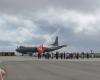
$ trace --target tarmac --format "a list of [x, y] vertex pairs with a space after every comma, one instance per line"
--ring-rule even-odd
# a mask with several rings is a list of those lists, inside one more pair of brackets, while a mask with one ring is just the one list
[[6, 70], [6, 75], [4, 79], [5, 80], [100, 80], [100, 59], [82, 59], [76, 60], [78, 59], [68, 60], [63, 60], [59, 59], [59, 60], [54, 59], [52, 60], [53, 59], [47, 60], [43, 59], [39, 60], [36, 58], [25, 56], [26, 57], [16, 56], [14, 57], [0, 57], [0, 66]]

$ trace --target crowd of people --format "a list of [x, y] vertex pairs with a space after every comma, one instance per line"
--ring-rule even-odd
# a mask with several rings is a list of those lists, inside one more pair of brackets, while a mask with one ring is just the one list
[[79, 53], [64, 53], [66, 52], [61, 53], [57, 52], [55, 53], [51, 52], [53, 53], [46, 52], [48, 53], [38, 54], [38, 58], [41, 59], [41, 57], [44, 57], [46, 59], [55, 59], [53, 58], [58, 59], [76, 59], [83, 58], [81, 59], [88, 58], [86, 59], [93, 58], [95, 57], [94, 53], [83, 53], [85, 52]]

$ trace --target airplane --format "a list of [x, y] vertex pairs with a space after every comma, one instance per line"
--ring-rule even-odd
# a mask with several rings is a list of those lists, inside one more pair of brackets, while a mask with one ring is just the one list
[[60, 45], [59, 47], [58, 40], [58, 36], [56, 36], [56, 38], [53, 44], [49, 44], [52, 45], [47, 47], [42, 45], [32, 47], [20, 46], [16, 49], [17, 52], [22, 53], [22, 57], [24, 54], [30, 54], [28, 55], [32, 56], [32, 54], [38, 52], [36, 53], [41, 54], [46, 52], [50, 52], [60, 49], [64, 47], [67, 47], [67, 45]]

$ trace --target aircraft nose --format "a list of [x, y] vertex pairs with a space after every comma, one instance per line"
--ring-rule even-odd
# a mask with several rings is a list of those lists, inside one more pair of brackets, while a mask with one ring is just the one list
[[17, 52], [19, 52], [19, 49], [16, 49]]

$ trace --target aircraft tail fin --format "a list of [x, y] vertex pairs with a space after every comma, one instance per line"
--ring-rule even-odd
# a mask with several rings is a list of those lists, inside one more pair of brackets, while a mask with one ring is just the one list
[[53, 44], [50, 45], [57, 46], [58, 46], [58, 36], [56, 36], [56, 38]]

